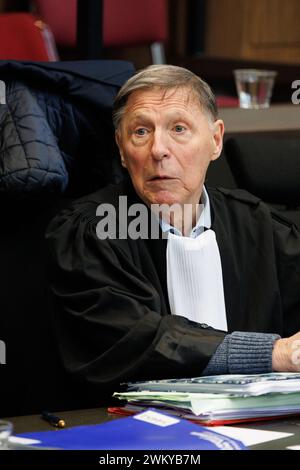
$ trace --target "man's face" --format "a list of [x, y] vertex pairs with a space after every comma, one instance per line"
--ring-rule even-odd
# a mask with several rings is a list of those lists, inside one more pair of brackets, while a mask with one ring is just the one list
[[136, 192], [147, 205], [154, 204], [193, 203], [199, 203], [206, 172], [210, 161], [215, 160], [221, 153], [224, 128], [222, 120], [218, 120], [213, 123], [210, 119], [202, 110], [198, 99], [189, 89], [181, 88], [164, 91], [155, 88], [151, 90], [139, 90], [131, 94], [126, 105], [125, 112], [115, 136], [120, 150], [122, 165], [127, 168]]

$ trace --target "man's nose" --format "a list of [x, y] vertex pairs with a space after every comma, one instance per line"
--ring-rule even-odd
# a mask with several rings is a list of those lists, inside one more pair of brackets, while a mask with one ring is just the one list
[[157, 130], [153, 133], [153, 137], [151, 149], [151, 155], [154, 159], [159, 160], [169, 156], [170, 152], [168, 144], [168, 140], [167, 135], [165, 135], [162, 131], [158, 130]]

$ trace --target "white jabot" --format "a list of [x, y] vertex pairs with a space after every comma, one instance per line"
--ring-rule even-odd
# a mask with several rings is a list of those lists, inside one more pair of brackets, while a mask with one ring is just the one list
[[[203, 195], [204, 209], [195, 227], [192, 231], [190, 237], [184, 237], [178, 230], [166, 224], [162, 224], [162, 230], [167, 229], [168, 233], [167, 254], [167, 286], [171, 313], [182, 316], [199, 323], [208, 325], [216, 329], [227, 331], [227, 324], [221, 262], [220, 255], [215, 233], [210, 227], [211, 223], [208, 193], [203, 189]], [[209, 229], [204, 232], [204, 227]]]

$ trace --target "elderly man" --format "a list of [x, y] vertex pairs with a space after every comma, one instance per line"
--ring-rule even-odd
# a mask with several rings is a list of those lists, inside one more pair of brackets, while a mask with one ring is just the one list
[[[204, 185], [206, 172], [210, 162], [221, 155], [224, 124], [218, 117], [214, 96], [208, 85], [188, 70], [178, 67], [166, 65], [148, 67], [129, 79], [116, 98], [113, 116], [122, 165], [127, 169], [129, 178], [119, 185], [111, 185], [79, 200], [53, 220], [47, 232], [52, 256], [52, 285], [56, 303], [56, 317], [58, 340], [66, 369], [96, 389], [116, 387], [118, 383], [131, 380], [198, 376], [202, 374], [237, 373], [256, 373], [300, 370], [297, 352], [300, 340], [300, 301], [300, 235], [294, 226], [273, 212], [259, 199], [241, 190], [208, 189]], [[158, 222], [160, 236], [138, 236], [138, 226], [154, 220]], [[134, 220], [136, 206], [145, 209], [146, 215], [135, 224], [136, 232], [126, 230]], [[125, 196], [128, 215], [120, 206]]]

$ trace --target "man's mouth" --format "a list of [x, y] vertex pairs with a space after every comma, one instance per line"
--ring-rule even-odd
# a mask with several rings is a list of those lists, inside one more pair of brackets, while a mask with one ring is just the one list
[[154, 176], [150, 178], [149, 177], [149, 181], [158, 181], [175, 179], [176, 178], [166, 175], [156, 175]]

